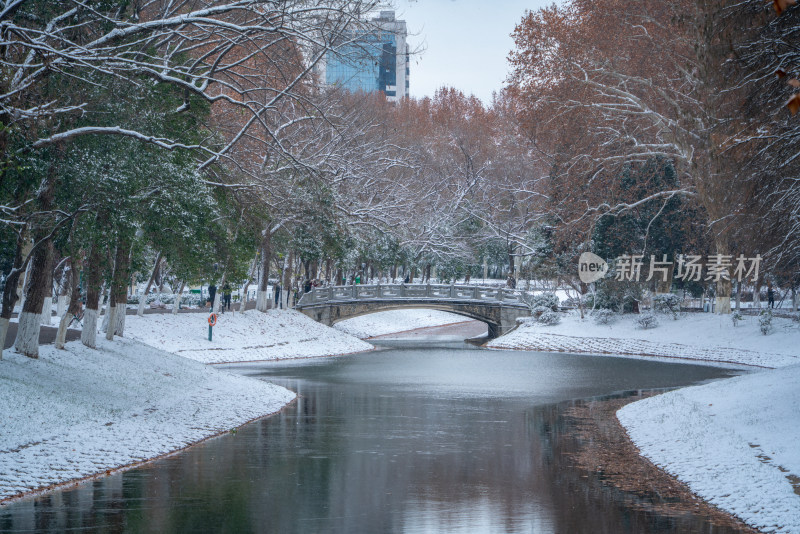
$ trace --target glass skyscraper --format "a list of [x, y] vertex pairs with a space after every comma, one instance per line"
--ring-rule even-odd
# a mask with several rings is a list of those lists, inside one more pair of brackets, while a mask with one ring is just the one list
[[395, 101], [408, 95], [409, 83], [409, 55], [406, 41], [407, 33], [405, 21], [395, 20], [395, 13], [391, 11], [381, 11], [379, 17], [374, 20], [375, 26], [374, 30], [347, 36], [349, 43], [339, 48], [336, 54], [331, 53], [325, 59], [323, 79], [327, 85], [341, 87], [353, 92], [383, 92], [388, 100]]

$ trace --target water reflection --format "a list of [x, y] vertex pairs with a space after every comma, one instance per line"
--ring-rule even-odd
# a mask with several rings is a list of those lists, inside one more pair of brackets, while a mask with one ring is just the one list
[[286, 363], [236, 366], [236, 371], [270, 380], [299, 392], [299, 400], [278, 415], [145, 467], [36, 499], [30, 499], [0, 508], [0, 532], [85, 530], [103, 532], [265, 532], [296, 533], [471, 532], [724, 532], [693, 516], [666, 517], [632, 504], [630, 497], [603, 486], [601, 482], [572, 467], [569, 457], [578, 442], [563, 409], [578, 399], [630, 389], [670, 387], [728, 375], [723, 369], [611, 358], [594, 358], [557, 354], [495, 352], [444, 345], [438, 348], [402, 348], [348, 357]]

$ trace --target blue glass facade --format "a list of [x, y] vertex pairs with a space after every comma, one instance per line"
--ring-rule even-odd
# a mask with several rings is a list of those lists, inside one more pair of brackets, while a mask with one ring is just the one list
[[[353, 34], [349, 36], [350, 43], [338, 49], [336, 53], [330, 53], [326, 59], [324, 82], [328, 85], [341, 87], [352, 92], [382, 92], [391, 100], [407, 95], [408, 80], [407, 69], [403, 65], [408, 61], [405, 43], [405, 22], [395, 21], [393, 12], [382, 12], [380, 18], [376, 19], [382, 29], [369, 33]], [[401, 70], [398, 74], [398, 54], [402, 59], [400, 60]], [[397, 87], [399, 78], [401, 86]]]

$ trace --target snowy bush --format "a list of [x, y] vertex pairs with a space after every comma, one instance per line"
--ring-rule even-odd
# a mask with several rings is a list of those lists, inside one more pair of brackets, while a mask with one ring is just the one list
[[553, 326], [559, 324], [561, 320], [561, 315], [557, 312], [552, 311], [548, 310], [542, 313], [539, 316], [537, 320], [540, 324], [548, 326]]
[[611, 324], [617, 320], [618, 314], [610, 309], [598, 309], [593, 312], [592, 315], [596, 324], [603, 325], [607, 325]]
[[743, 316], [740, 311], [733, 311], [731, 315], [731, 319], [734, 327], [736, 327], [737, 326], [739, 322], [743, 320]]
[[535, 319], [537, 319], [544, 313], [552, 311], [551, 309], [543, 306], [537, 306], [532, 308], [531, 312], [531, 316]]
[[546, 292], [531, 296], [529, 293], [521, 293], [520, 296], [521, 300], [533, 311], [539, 307], [543, 307], [557, 313], [559, 306], [559, 299], [554, 293]]
[[647, 314], [642, 314], [637, 317], [636, 322], [639, 328], [646, 329], [650, 329], [654, 328], [658, 326], [658, 321], [655, 315], [651, 313], [645, 313]]
[[655, 313], [666, 314], [672, 314], [673, 319], [677, 319], [680, 311], [681, 298], [674, 294], [659, 294], [652, 297], [653, 306], [653, 310]]
[[759, 317], [759, 324], [760, 330], [763, 335], [767, 335], [771, 332], [772, 328], [772, 319], [773, 317], [771, 311], [767, 309], [762, 311]]

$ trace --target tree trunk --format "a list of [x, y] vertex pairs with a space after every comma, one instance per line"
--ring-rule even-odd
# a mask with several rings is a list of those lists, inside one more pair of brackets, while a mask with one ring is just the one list
[[72, 287], [71, 258], [62, 259], [63, 267], [61, 270], [61, 275], [59, 284], [56, 317], [61, 318], [65, 313], [69, 304]]
[[253, 278], [256, 274], [258, 267], [258, 252], [251, 264], [251, 267], [248, 272], [248, 276], [243, 287], [241, 291], [240, 299], [241, 305], [240, 311], [244, 311], [245, 303], [249, 300], [248, 296], [249, 286]]
[[585, 296], [588, 292], [588, 284], [580, 282], [579, 287], [579, 295], [578, 302], [580, 313], [582, 321], [585, 317], [585, 308], [584, 306]]
[[23, 230], [18, 234], [15, 249], [15, 253], [11, 270], [7, 278], [2, 297], [2, 309], [0, 312], [0, 360], [2, 360], [2, 352], [4, 349], [8, 331], [8, 326], [18, 297], [17, 292], [17, 288], [20, 276], [23, 273], [26, 266], [23, 262], [22, 254], [25, 241], [25, 231]]
[[71, 263], [71, 267], [70, 271], [71, 275], [69, 284], [71, 288], [69, 304], [66, 311], [61, 318], [56, 338], [55, 345], [57, 349], [63, 349], [65, 344], [66, 338], [67, 328], [73, 316], [78, 315], [81, 305], [80, 301], [79, 276], [78, 270], [75, 265]]
[[28, 288], [29, 284], [31, 267], [31, 263], [29, 260], [25, 269], [21, 287], [20, 296], [20, 310], [24, 307]]
[[223, 272], [221, 279], [220, 284], [216, 293], [214, 301], [212, 304], [212, 313], [220, 313], [221, 307], [223, 288], [226, 283], [226, 272]]
[[[731, 301], [732, 285], [730, 277], [731, 273], [728, 268], [728, 279], [720, 278], [716, 284], [716, 314], [731, 314]], [[715, 240], [717, 250], [717, 254], [724, 255], [728, 254], [729, 249], [727, 240], [722, 236], [718, 236]]]
[[86, 269], [87, 274], [86, 279], [86, 285], [87, 295], [81, 337], [81, 342], [86, 346], [95, 349], [96, 347], [97, 322], [100, 304], [99, 303], [101, 292], [101, 258], [98, 244], [93, 243], [87, 260]]
[[665, 281], [659, 273], [655, 273], [654, 276], [656, 284], [655, 289], [656, 294], [667, 294], [671, 293], [672, 286], [674, 274], [674, 261], [668, 266], [667, 277]]
[[158, 268], [162, 258], [162, 252], [159, 252], [155, 261], [147, 284], [143, 294], [140, 296], [139, 303], [137, 311], [137, 316], [143, 316], [146, 302], [146, 298], [158, 272]]
[[270, 265], [272, 259], [271, 240], [271, 236], [270, 229], [266, 227], [261, 244], [261, 265], [257, 296], [256, 309], [265, 313], [271, 306], [273, 300], [268, 298], [268, 288]]
[[116, 314], [117, 310], [115, 305], [116, 299], [114, 292], [112, 292], [111, 297], [109, 301], [108, 307], [108, 311], [106, 312], [105, 331], [105, 336], [107, 340], [112, 341], [113, 339], [114, 329], [116, 318]]
[[115, 261], [116, 302], [115, 321], [109, 323], [114, 325], [114, 334], [123, 338], [126, 316], [126, 308], [128, 292], [128, 282], [130, 278], [130, 267], [132, 252], [131, 244], [129, 239], [122, 238], [117, 252], [121, 252]]
[[760, 294], [761, 286], [762, 284], [761, 277], [757, 277], [759, 278], [754, 282], [753, 295], [753, 308], [760, 309], [761, 305]]
[[290, 298], [292, 286], [293, 270], [292, 272], [293, 260], [293, 252], [290, 251], [285, 263], [283, 277], [283, 295], [281, 295], [281, 299], [284, 308], [288, 309], [290, 305]]
[[42, 313], [46, 298], [51, 292], [48, 285], [53, 253], [53, 245], [51, 239], [48, 240], [35, 249], [30, 260], [31, 264], [30, 278], [25, 302], [19, 317], [19, 326], [15, 343], [15, 350], [31, 358], [38, 358], [38, 342]]
[[735, 308], [738, 311], [742, 310], [741, 309], [741, 297], [742, 285], [741, 281], [737, 281], [736, 287], [737, 289], [736, 291]]
[[48, 269], [45, 275], [46, 278], [44, 282], [44, 296], [40, 313], [41, 324], [45, 326], [50, 326], [52, 321], [53, 287], [53, 275], [54, 247], [51, 241], [50, 246], [51, 251]]
[[172, 314], [174, 315], [177, 314], [181, 304], [182, 298], [182, 294], [185, 287], [185, 281], [182, 281], [180, 285], [179, 291], [175, 294], [175, 298], [173, 304]]

